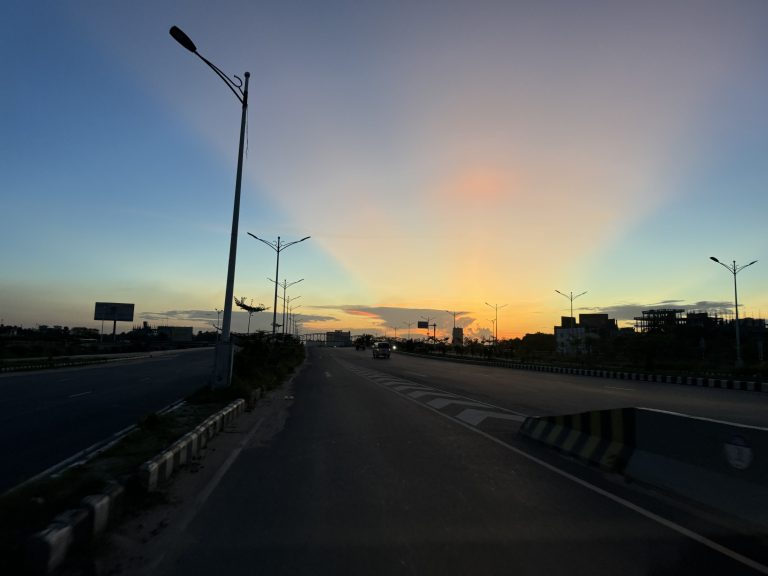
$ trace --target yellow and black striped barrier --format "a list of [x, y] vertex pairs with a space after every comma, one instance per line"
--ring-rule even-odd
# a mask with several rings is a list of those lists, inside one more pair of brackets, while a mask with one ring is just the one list
[[520, 430], [521, 435], [552, 447], [560, 451], [610, 471], [621, 472], [629, 461], [635, 446], [635, 408], [622, 408], [607, 410], [586, 412], [577, 414], [526, 418]]

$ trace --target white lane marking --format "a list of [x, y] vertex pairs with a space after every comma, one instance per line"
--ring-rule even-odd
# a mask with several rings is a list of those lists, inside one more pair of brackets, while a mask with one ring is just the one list
[[449, 396], [456, 397], [456, 396], [437, 391], [438, 390], [419, 390], [412, 392], [408, 393], [409, 397], [417, 399], [429, 395], [439, 395], [443, 397]]
[[332, 376], [330, 372], [326, 371], [325, 372], [325, 377], [327, 378], [331, 378]]
[[403, 392], [407, 390], [416, 390], [431, 391], [435, 391], [434, 389], [426, 386], [420, 385], [401, 385], [393, 387], [393, 389], [399, 392]]
[[610, 386], [603, 386], [603, 388], [608, 389], [614, 390], [629, 391], [634, 391], [637, 389], [631, 388], [620, 387]]
[[520, 415], [473, 409], [466, 409], [457, 415], [457, 418], [473, 426], [477, 426], [487, 418], [507, 420], [521, 423], [525, 421], [525, 417]]
[[454, 398], [439, 398], [432, 400], [427, 403], [430, 406], [439, 410], [451, 404], [463, 405], [470, 406], [485, 406], [485, 405], [474, 401], [458, 400]]
[[69, 398], [75, 398], [91, 394], [94, 392], [91, 390], [89, 391], [83, 392], [75, 394], [69, 395]]
[[74, 379], [71, 377], [68, 378], [63, 378], [58, 380], [58, 382], [64, 382], [69, 381]]
[[404, 373], [409, 374], [419, 377], [427, 377], [427, 375], [422, 373], [406, 371], [406, 372]]
[[470, 425], [424, 403], [409, 399], [406, 395], [399, 393], [402, 397], [462, 426], [515, 453], [570, 481], [606, 498], [655, 522], [757, 571], [768, 576], [768, 566], [762, 564], [722, 545], [685, 527], [605, 490], [558, 468], [507, 443], [476, 427]]

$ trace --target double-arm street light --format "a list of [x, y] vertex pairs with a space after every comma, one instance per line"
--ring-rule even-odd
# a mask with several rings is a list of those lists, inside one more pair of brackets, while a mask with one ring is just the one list
[[498, 342], [498, 310], [507, 306], [507, 304], [500, 306], [498, 304], [492, 305], [487, 302], [486, 301], [486, 305], [495, 310], [494, 330], [495, 332], [494, 339], [497, 344]]
[[581, 293], [574, 296], [572, 290], [568, 295], [555, 289], [555, 292], [569, 299], [570, 303], [570, 318], [573, 318], [573, 300], [587, 293], [587, 290]]
[[[291, 301], [301, 298], [301, 295], [292, 298], [286, 296], [286, 292], [287, 288], [304, 280], [303, 278], [292, 283], [288, 283], [285, 279], [282, 285], [283, 289], [283, 324], [282, 333], [284, 337], [286, 333], [286, 314]], [[290, 334], [290, 330], [288, 333]]]
[[244, 74], [245, 81], [235, 75], [231, 78], [225, 74], [216, 66], [200, 54], [191, 39], [179, 27], [173, 26], [169, 31], [171, 36], [182, 46], [194, 54], [216, 73], [232, 92], [242, 105], [242, 110], [236, 178], [227, 281], [220, 343], [217, 347], [212, 386], [227, 386], [231, 383], [232, 351], [230, 336], [236, 257], [242, 174], [244, 145], [248, 99], [248, 86], [250, 74], [247, 70]]
[[733, 274], [734, 288], [735, 312], [736, 347], [736, 367], [740, 369], [743, 365], [740, 348], [740, 332], [738, 306], [737, 283], [736, 276], [741, 270], [756, 263], [757, 260], [751, 262], [745, 265], [738, 266], [734, 260], [731, 265], [726, 264], [720, 261], [716, 258], [712, 256], [710, 259], [724, 267]]
[[[282, 241], [280, 236], [278, 236], [277, 241], [268, 241], [260, 238], [249, 232], [248, 235], [270, 247], [276, 252], [276, 269], [275, 278], [279, 278], [279, 270], [280, 252], [293, 245], [304, 241], [310, 238], [310, 235], [299, 240], [288, 242], [286, 243]], [[277, 301], [278, 293], [278, 283], [275, 279], [275, 283], [272, 330], [273, 337], [275, 336], [277, 324], [276, 321]]]

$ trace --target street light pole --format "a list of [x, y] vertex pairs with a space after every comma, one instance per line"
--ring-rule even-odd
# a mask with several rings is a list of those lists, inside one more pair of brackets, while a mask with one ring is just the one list
[[174, 26], [169, 29], [170, 35], [182, 46], [197, 56], [221, 78], [241, 103], [242, 109], [234, 202], [227, 278], [221, 340], [216, 352], [213, 378], [211, 383], [214, 387], [221, 386], [229, 386], [231, 382], [232, 362], [232, 348], [230, 335], [237, 246], [244, 146], [248, 100], [248, 87], [250, 74], [247, 70], [244, 74], [245, 82], [237, 76], [233, 75], [234, 80], [225, 74], [216, 66], [200, 54], [191, 39], [178, 27]]
[[408, 340], [412, 339], [411, 338], [410, 330], [413, 323], [414, 322], [403, 322], [403, 324], [408, 326]]
[[565, 297], [570, 300], [570, 317], [573, 318], [573, 300], [587, 293], [587, 290], [581, 293], [574, 296], [572, 290], [568, 295], [555, 289], [555, 292]]
[[281, 251], [293, 245], [304, 241], [310, 238], [310, 235], [299, 240], [283, 243], [280, 236], [278, 236], [277, 241], [267, 241], [256, 236], [248, 231], [248, 235], [270, 247], [276, 252], [276, 262], [275, 285], [273, 311], [272, 334], [275, 337], [277, 324], [276, 322], [277, 304], [277, 289], [279, 284], [277, 280], [279, 277], [279, 260]]
[[[294, 297], [295, 298], [286, 297], [286, 292], [287, 288], [304, 280], [303, 278], [299, 280], [289, 284], [284, 281], [283, 286], [283, 331], [282, 329], [283, 337], [286, 333], [286, 312], [289, 305], [291, 301], [301, 298], [301, 295]], [[290, 331], [287, 332], [290, 334]]]
[[486, 302], [486, 305], [495, 310], [495, 315], [494, 326], [495, 334], [494, 338], [496, 343], [498, 343], [498, 310], [507, 306], [507, 304], [500, 306], [498, 304], [492, 305]]
[[736, 275], [743, 269], [756, 263], [757, 260], [751, 262], [745, 265], [738, 266], [735, 260], [732, 261], [732, 265], [728, 265], [720, 261], [716, 258], [712, 256], [710, 259], [724, 267], [733, 275], [734, 287], [735, 317], [736, 345], [736, 368], [740, 368], [743, 367], [743, 361], [741, 356], [740, 343], [740, 331], [738, 305], [737, 282]]

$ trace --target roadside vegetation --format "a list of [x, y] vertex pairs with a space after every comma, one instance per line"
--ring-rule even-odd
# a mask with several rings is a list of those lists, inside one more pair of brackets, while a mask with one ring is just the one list
[[85, 496], [97, 493], [108, 483], [117, 482], [125, 486], [124, 505], [129, 509], [150, 504], [163, 496], [156, 494], [147, 494], [140, 488], [137, 473], [141, 465], [164, 450], [211, 415], [240, 397], [252, 403], [256, 396], [279, 386], [304, 360], [304, 348], [299, 341], [290, 338], [275, 342], [262, 335], [254, 335], [239, 340], [240, 351], [235, 354], [233, 382], [231, 387], [217, 389], [203, 388], [189, 396], [181, 407], [165, 414], [148, 414], [137, 423], [137, 429], [97, 456], [83, 464], [74, 466], [53, 477], [46, 478], [21, 486], [0, 496], [0, 557], [9, 562], [10, 573], [21, 573], [25, 542], [29, 536], [43, 529], [59, 514], [69, 509], [76, 508]]

